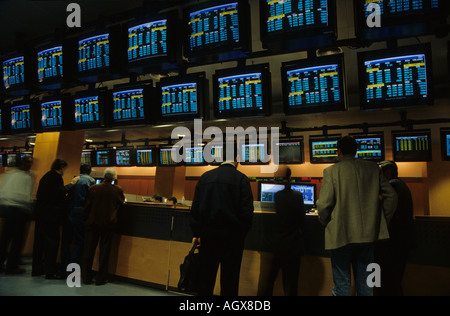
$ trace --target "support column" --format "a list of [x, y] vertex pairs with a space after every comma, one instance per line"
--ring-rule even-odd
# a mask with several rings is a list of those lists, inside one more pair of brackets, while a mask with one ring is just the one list
[[167, 198], [173, 196], [175, 196], [180, 201], [184, 195], [185, 186], [186, 170], [186, 166], [181, 166], [177, 167], [156, 167], [155, 184], [155, 193]]

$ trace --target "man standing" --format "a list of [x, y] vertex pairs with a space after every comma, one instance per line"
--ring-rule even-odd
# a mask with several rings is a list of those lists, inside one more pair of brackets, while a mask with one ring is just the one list
[[240, 270], [243, 253], [245, 238], [251, 227], [253, 212], [253, 196], [248, 178], [236, 169], [237, 162], [235, 149], [235, 160], [221, 163], [221, 166], [202, 175], [196, 187], [191, 212], [191, 227], [194, 237], [193, 242], [199, 244], [201, 273], [199, 291], [199, 296], [209, 296], [213, 295], [217, 272], [220, 263], [221, 269], [221, 296], [238, 296]]
[[23, 245], [24, 234], [26, 218], [27, 214], [31, 214], [32, 206], [32, 202], [31, 198], [33, 193], [34, 180], [30, 170], [33, 163], [33, 158], [26, 156], [21, 159], [18, 169], [8, 172], [2, 176], [0, 183], [0, 208], [2, 208], [5, 217], [4, 228], [0, 240], [0, 271], [3, 271], [3, 264], [7, 256], [8, 246], [11, 244], [5, 271], [6, 274], [16, 274], [25, 273], [24, 269], [19, 268], [20, 252]]
[[115, 170], [111, 168], [107, 168], [104, 173], [104, 182], [90, 187], [86, 200], [86, 204], [84, 208], [84, 217], [86, 220], [86, 228], [85, 243], [82, 261], [82, 275], [84, 284], [90, 284], [92, 281], [92, 265], [97, 245], [99, 244], [99, 268], [96, 281], [96, 285], [102, 285], [107, 283], [108, 266], [113, 236], [118, 220], [118, 210], [125, 200], [123, 190], [118, 186], [112, 184], [118, 175]]
[[389, 238], [387, 223], [392, 219], [397, 203], [397, 195], [389, 183], [383, 176], [376, 163], [356, 159], [357, 143], [353, 138], [347, 136], [338, 141], [338, 153], [340, 162], [324, 170], [324, 176], [319, 200], [317, 204], [319, 213], [319, 220], [325, 227], [325, 249], [330, 250], [334, 283], [333, 296], [351, 296], [351, 269], [352, 265], [355, 276], [356, 292], [358, 296], [373, 296], [373, 289], [367, 285], [367, 268], [369, 264], [374, 263], [373, 245], [375, 241]]

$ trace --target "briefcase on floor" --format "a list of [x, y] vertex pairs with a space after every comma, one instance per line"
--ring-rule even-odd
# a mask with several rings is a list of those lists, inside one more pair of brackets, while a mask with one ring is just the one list
[[188, 255], [185, 257], [184, 261], [180, 266], [180, 279], [178, 285], [178, 289], [181, 291], [194, 294], [198, 292], [200, 269], [199, 253], [195, 252], [197, 248], [197, 243], [194, 244]]

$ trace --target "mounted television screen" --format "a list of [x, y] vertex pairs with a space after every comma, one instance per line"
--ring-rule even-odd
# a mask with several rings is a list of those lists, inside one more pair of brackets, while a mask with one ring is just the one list
[[442, 129], [441, 132], [441, 145], [442, 157], [444, 161], [450, 161], [450, 130], [448, 129]]
[[43, 83], [50, 80], [58, 79], [62, 81], [63, 75], [64, 74], [63, 67], [63, 46], [56, 46], [43, 50], [42, 50], [37, 53], [38, 69], [37, 76], [38, 74], [38, 83]]
[[0, 106], [0, 135], [4, 133], [4, 127], [2, 114], [3, 108], [1, 103]]
[[372, 109], [386, 109], [396, 107], [406, 107], [431, 104], [433, 103], [433, 93], [431, 55], [431, 49], [430, 45], [421, 45], [419, 46], [402, 47], [394, 50], [384, 50], [367, 52], [358, 54], [359, 61], [361, 108], [369, 110]]
[[196, 145], [192, 145], [187, 147], [186, 148], [186, 154], [185, 159], [184, 161], [186, 166], [202, 166], [207, 164], [205, 161], [203, 152], [204, 148], [205, 147], [201, 145], [195, 146]]
[[87, 91], [85, 92], [81, 92], [76, 94], [74, 100], [74, 112], [75, 128], [78, 129], [101, 127], [105, 126], [105, 119], [106, 97], [104, 93], [97, 91]]
[[268, 64], [263, 64], [239, 68], [220, 70], [216, 71], [213, 82], [214, 98], [214, 107], [215, 117], [219, 119], [224, 118], [245, 117], [252, 116], [265, 116], [270, 114], [271, 88], [271, 77]]
[[368, 160], [378, 162], [385, 160], [384, 137], [383, 133], [379, 133], [375, 134], [359, 135], [357, 134], [351, 135], [356, 141], [358, 145], [357, 153], [356, 158], [364, 160]]
[[291, 164], [300, 164], [304, 163], [304, 143], [303, 139], [299, 139], [295, 140], [281, 140], [277, 143], [279, 155], [278, 157], [275, 156], [273, 157], [274, 161], [278, 161], [280, 165]]
[[307, 1], [299, 0], [264, 0], [260, 2], [261, 34], [261, 39], [265, 48], [282, 50], [297, 50], [303, 48], [315, 47], [316, 48], [331, 45], [336, 38], [336, 3], [332, 0], [311, 0]]
[[15, 96], [22, 96], [30, 93], [30, 88], [36, 80], [36, 72], [35, 74], [36, 65], [33, 65], [30, 50], [24, 51], [16, 51], [15, 53], [7, 54], [2, 61], [3, 89], [7, 94]]
[[116, 166], [121, 167], [128, 167], [136, 165], [135, 160], [135, 152], [134, 148], [118, 148], [115, 150], [115, 154]]
[[151, 86], [140, 85], [142, 86], [126, 86], [122, 88], [116, 86], [112, 94], [113, 99], [112, 120], [112, 124], [116, 126], [119, 125], [146, 124], [149, 122], [150, 116], [149, 114], [151, 94]]
[[20, 154], [18, 153], [8, 153], [3, 155], [3, 166], [6, 167], [17, 167], [20, 158]]
[[110, 44], [109, 33], [106, 33], [95, 36], [86, 38], [79, 41], [78, 52], [79, 52], [78, 67], [78, 71], [82, 73], [83, 72], [104, 68], [110, 67]]
[[180, 149], [178, 147], [168, 146], [169, 147], [164, 146], [159, 148], [159, 166], [163, 166], [168, 167], [181, 165], [181, 163], [179, 163], [175, 162], [172, 156], [172, 152]]
[[128, 68], [134, 72], [142, 73], [158, 66], [161, 69], [165, 69], [174, 68], [177, 60], [177, 56], [181, 46], [176, 29], [179, 24], [176, 14], [172, 12], [146, 19], [129, 23], [128, 28], [128, 50], [127, 52]]
[[203, 117], [203, 109], [206, 103], [207, 105], [209, 100], [208, 93], [208, 82], [205, 78], [205, 73], [200, 73], [183, 76], [162, 78], [158, 86], [159, 87], [161, 104], [160, 109], [160, 120], [166, 122], [177, 122], [183, 120], [191, 120]]
[[394, 160], [398, 162], [423, 162], [432, 161], [432, 144], [431, 133], [428, 129], [424, 131], [400, 132], [392, 132]]
[[232, 1], [222, 1], [212, 1], [187, 8], [184, 14], [184, 22], [186, 26], [187, 33], [185, 37], [185, 55], [191, 60], [195, 60], [208, 57], [218, 61], [233, 59], [240, 57], [245, 57], [246, 53], [250, 51], [251, 40], [250, 23], [250, 9], [247, 1], [240, 0]]
[[81, 164], [93, 165], [93, 158], [94, 152], [90, 150], [83, 150], [82, 153], [81, 160]]
[[43, 102], [40, 104], [41, 116], [41, 126], [43, 131], [54, 130], [59, 130], [63, 128], [63, 111], [62, 100], [52, 100], [47, 102]]
[[[376, 41], [406, 37], [411, 37], [434, 33], [444, 24], [449, 11], [448, 0], [424, 0], [404, 1], [382, 0], [355, 0], [354, 4], [356, 20], [356, 32], [359, 39], [372, 41]], [[368, 27], [367, 19], [374, 21], [373, 17], [375, 10], [368, 10], [371, 3], [380, 6], [380, 16], [379, 16], [381, 27]]]
[[113, 149], [99, 149], [94, 152], [94, 160], [93, 165], [97, 167], [102, 167], [115, 166], [116, 161], [115, 160], [115, 153]]
[[10, 110], [11, 116], [11, 132], [23, 133], [24, 132], [32, 132], [32, 117], [31, 113], [32, 113], [30, 104], [16, 104], [11, 106]]
[[343, 59], [339, 57], [329, 57], [317, 60], [307, 60], [284, 63], [281, 71], [283, 90], [283, 96], [285, 112], [287, 115], [308, 113], [321, 112], [337, 111], [346, 109], [346, 96], [344, 74]]
[[330, 164], [338, 162], [338, 156], [337, 143], [341, 136], [336, 136], [322, 137], [324, 136], [315, 137], [311, 136], [309, 141], [310, 143], [310, 160], [311, 164]]
[[266, 163], [268, 153], [266, 151], [266, 144], [243, 144], [241, 147], [241, 155], [240, 164], [245, 165], [257, 165], [266, 164], [270, 163], [267, 161]]
[[136, 165], [139, 166], [154, 166], [156, 165], [154, 155], [156, 149], [153, 147], [149, 148], [137, 148], [136, 151]]

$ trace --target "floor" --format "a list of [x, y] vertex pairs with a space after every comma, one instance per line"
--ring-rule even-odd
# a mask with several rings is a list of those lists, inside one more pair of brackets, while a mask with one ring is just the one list
[[0, 272], [0, 296], [177, 296], [177, 294], [147, 287], [119, 281], [114, 281], [102, 286], [90, 285], [81, 284], [80, 288], [74, 287], [72, 288], [67, 285], [66, 280], [46, 280], [45, 276], [31, 277], [31, 260], [23, 259], [24, 264], [20, 267], [26, 269], [26, 273], [19, 275], [6, 275]]

